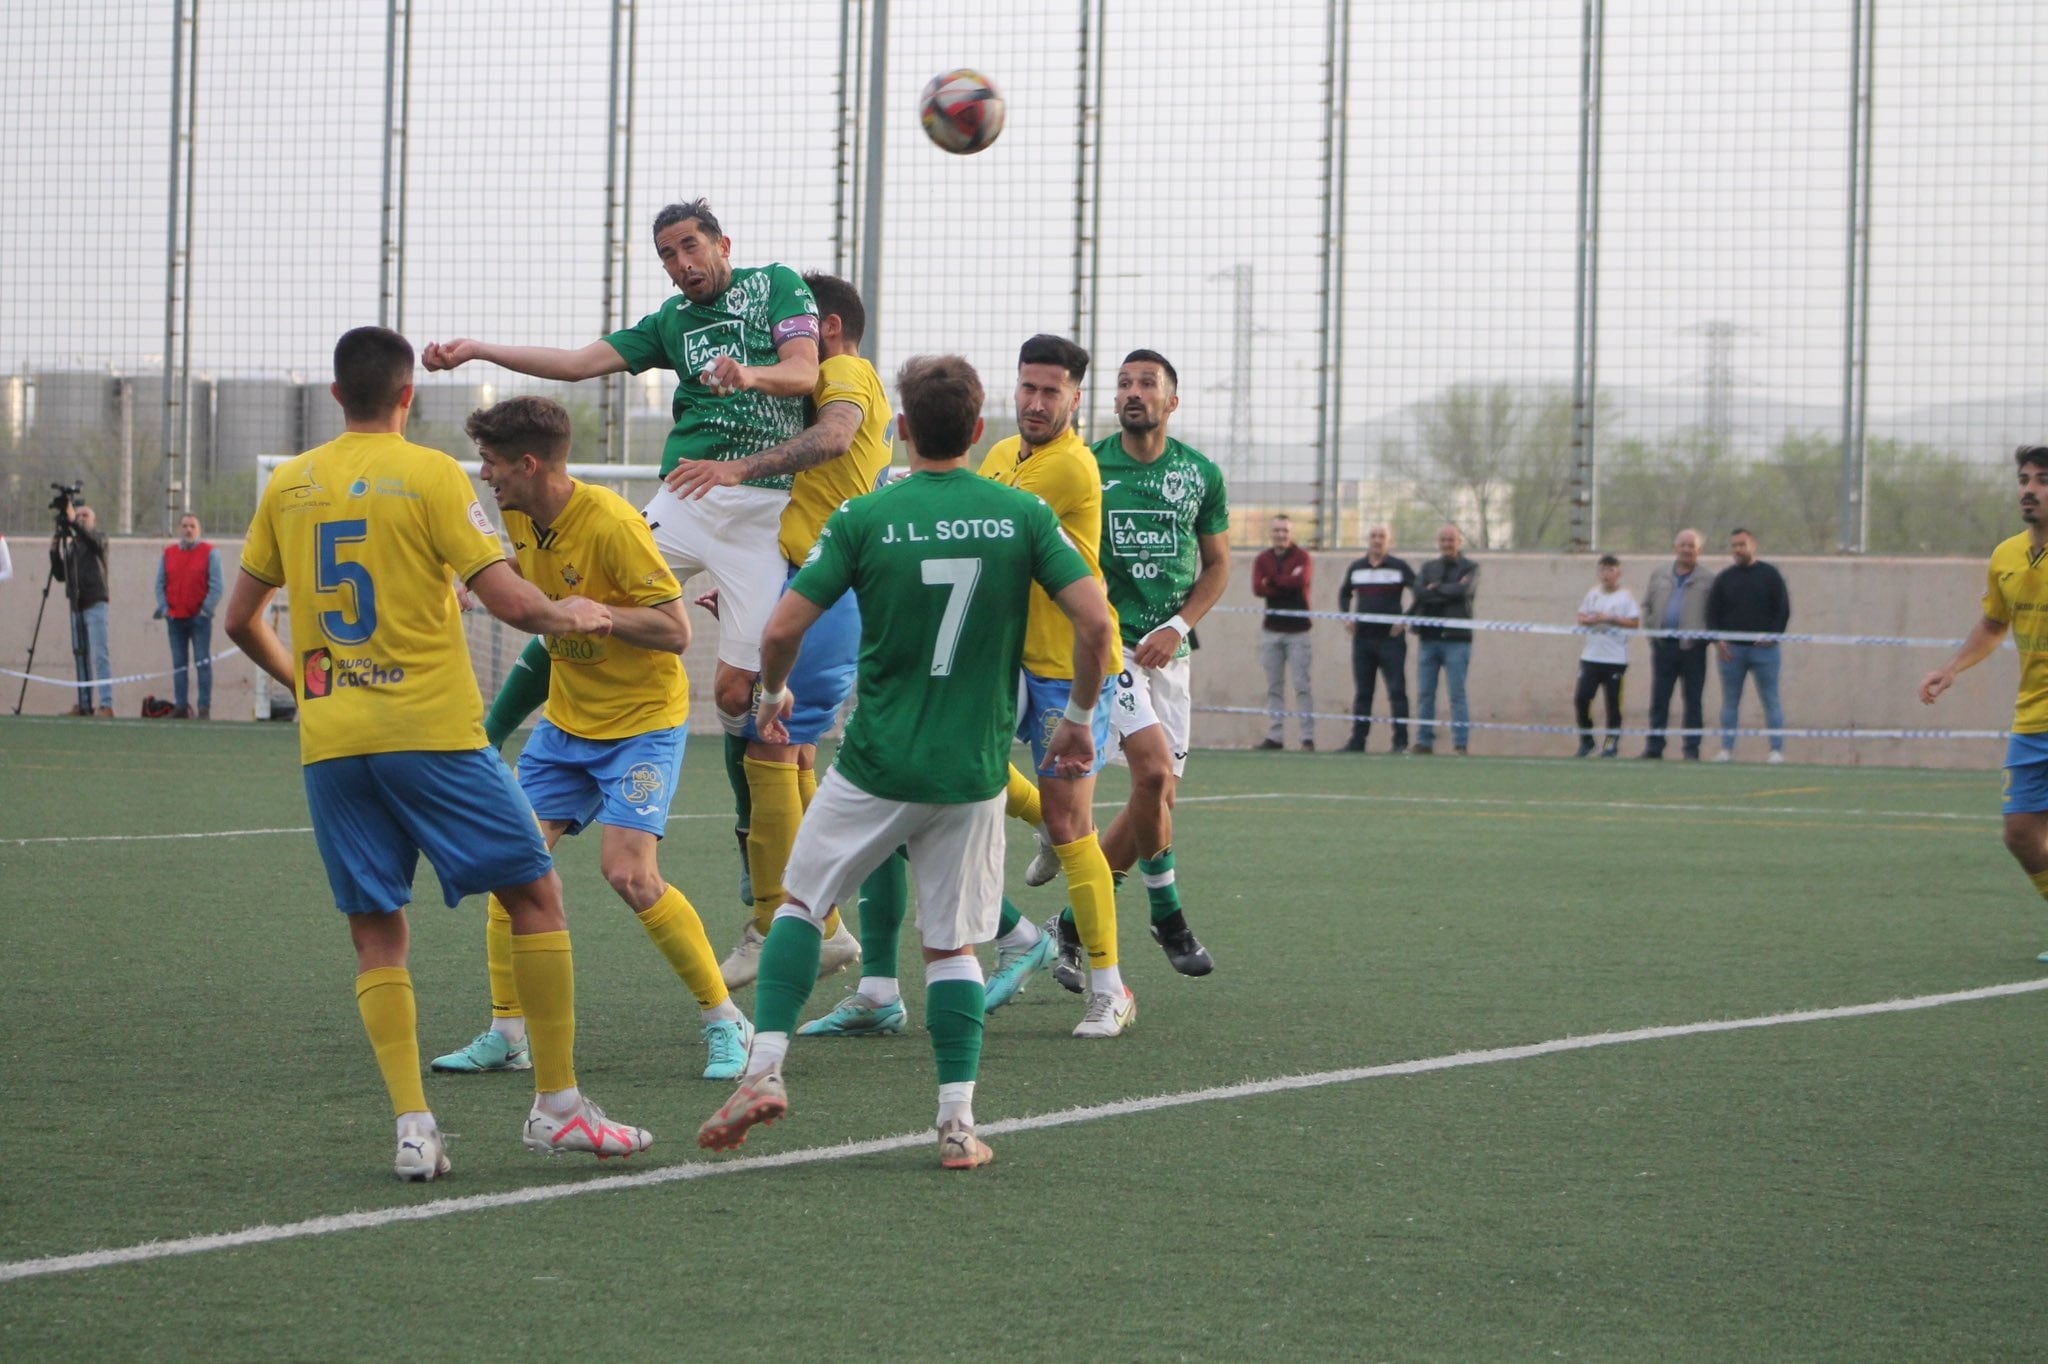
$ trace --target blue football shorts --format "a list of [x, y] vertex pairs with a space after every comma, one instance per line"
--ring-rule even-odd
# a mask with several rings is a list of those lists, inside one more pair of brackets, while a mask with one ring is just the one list
[[340, 757], [310, 764], [303, 769], [316, 843], [324, 861], [337, 908], [346, 913], [390, 912], [409, 904], [419, 856], [424, 853], [440, 880], [444, 902], [452, 908], [466, 895], [535, 881], [553, 866], [528, 799], [495, 751], [480, 749], [448, 752], [408, 751]]
[[[805, 633], [799, 654], [786, 684], [794, 698], [794, 708], [787, 722], [790, 744], [815, 744], [831, 729], [841, 708], [854, 691], [861, 633], [861, 619], [856, 595], [848, 590]], [[747, 740], [760, 741], [755, 716], [751, 711], [741, 732]], [[793, 579], [798, 569], [790, 568], [788, 578]]]
[[[1071, 680], [1046, 678], [1021, 670], [1017, 738], [1031, 745], [1034, 769], [1040, 776], [1046, 775], [1047, 748], [1062, 719], [1071, 694]], [[1092, 729], [1096, 758], [1090, 774], [1098, 773], [1108, 760], [1110, 751], [1112, 702], [1116, 683], [1115, 674], [1105, 678], [1092, 715]]]
[[540, 819], [567, 825], [567, 833], [579, 833], [592, 822], [664, 835], [684, 758], [688, 724], [619, 739], [595, 740], [569, 735], [544, 718], [537, 722], [518, 761], [518, 781]]
[[2011, 734], [2004, 766], [2003, 814], [2048, 813], [2048, 734]]

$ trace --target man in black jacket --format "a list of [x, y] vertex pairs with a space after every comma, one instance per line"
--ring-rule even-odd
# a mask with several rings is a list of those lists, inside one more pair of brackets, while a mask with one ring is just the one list
[[[1391, 751], [1402, 754], [1407, 750], [1409, 702], [1405, 679], [1406, 639], [1403, 623], [1347, 621], [1345, 627], [1352, 638], [1352, 666], [1355, 687], [1352, 731], [1343, 751], [1361, 753], [1366, 749], [1377, 679], [1384, 675], [1392, 718]], [[1368, 529], [1368, 553], [1348, 566], [1339, 590], [1338, 611], [1374, 615], [1402, 615], [1404, 592], [1415, 585], [1416, 576], [1409, 564], [1391, 554], [1392, 530], [1382, 523]]]
[[[1447, 673], [1455, 752], [1462, 757], [1468, 751], [1469, 711], [1465, 686], [1471, 651], [1472, 630], [1458, 627], [1417, 625], [1419, 641], [1417, 688], [1419, 695], [1414, 752], [1422, 756], [1434, 752], [1436, 687], [1439, 672]], [[1437, 534], [1438, 557], [1423, 565], [1416, 581], [1410, 615], [1426, 618], [1472, 619], [1480, 566], [1461, 554], [1465, 538], [1458, 526], [1446, 524]]]
[[96, 512], [86, 504], [67, 504], [63, 514], [70, 528], [53, 536], [50, 548], [52, 577], [64, 583], [71, 616], [73, 650], [77, 683], [77, 702], [68, 714], [83, 716], [94, 715], [94, 680], [98, 680], [98, 716], [111, 717], [113, 703], [108, 638], [108, 549], [106, 536], [96, 528]]
[[[1775, 567], [1759, 559], [1757, 538], [1748, 529], [1738, 528], [1731, 533], [1732, 565], [1716, 575], [1708, 596], [1706, 626], [1711, 631], [1781, 634], [1789, 624], [1789, 594], [1783, 578]], [[1731, 762], [1745, 676], [1753, 675], [1770, 730], [1781, 730], [1785, 723], [1778, 693], [1782, 654], [1778, 641], [1735, 642], [1716, 640], [1722, 691], [1721, 724], [1723, 744], [1714, 761]], [[1770, 734], [1768, 762], [1784, 762], [1782, 734]]]

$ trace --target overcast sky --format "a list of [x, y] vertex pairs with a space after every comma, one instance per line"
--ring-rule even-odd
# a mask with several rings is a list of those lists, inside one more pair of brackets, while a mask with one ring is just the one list
[[[1607, 7], [1599, 285], [1601, 380], [1684, 417], [1703, 403], [1707, 321], [1732, 322], [1731, 378], [1747, 396], [1836, 406], [1842, 377], [1850, 1], [1616, 0]], [[1342, 404], [1347, 423], [1374, 418], [1464, 379], [1570, 382], [1581, 9], [1575, 0], [1353, 1], [1351, 15]], [[1220, 442], [1239, 402], [1260, 441], [1303, 448], [1313, 438], [1326, 11], [1320, 0], [1109, 2], [1102, 143], [1099, 351], [1108, 366], [1134, 345], [1165, 350], [1184, 374], [1183, 428]], [[2048, 388], [2048, 149], [2039, 133], [2048, 8], [2032, 0], [1887, 0], [1878, 6], [1871, 364], [1875, 414]], [[409, 333], [577, 346], [601, 333], [610, 5], [601, 0], [472, 0], [415, 7], [404, 323]], [[962, 350], [1005, 396], [1016, 343], [1033, 330], [1070, 331], [1074, 314], [1077, 15], [1072, 0], [975, 7], [892, 0], [880, 363], [886, 375], [910, 352]], [[320, 375], [334, 335], [377, 314], [385, 5], [205, 0], [199, 41], [193, 359], [201, 373]], [[82, 0], [73, 6], [9, 5], [0, 19], [10, 70], [0, 120], [15, 192], [0, 199], [0, 372], [161, 364], [171, 18], [169, 0]], [[641, 6], [635, 81], [628, 318], [667, 294], [644, 229], [660, 202], [704, 193], [723, 216], [739, 261], [831, 267], [840, 158], [838, 3], [774, 0], [724, 8]], [[987, 70], [1010, 100], [1008, 130], [984, 155], [949, 158], [924, 141], [913, 116], [923, 80], [956, 64]], [[1251, 372], [1232, 366], [1242, 316], [1229, 274], [1250, 265]]]

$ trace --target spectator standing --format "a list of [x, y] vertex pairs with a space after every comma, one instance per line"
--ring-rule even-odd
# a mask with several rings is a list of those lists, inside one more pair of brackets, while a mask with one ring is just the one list
[[52, 537], [50, 552], [52, 576], [63, 582], [70, 611], [78, 698], [69, 715], [93, 716], [95, 684], [97, 678], [98, 716], [113, 717], [108, 628], [108, 550], [106, 536], [96, 529], [96, 512], [87, 504], [68, 504], [64, 513], [69, 529]]
[[[1434, 751], [1436, 690], [1440, 673], [1447, 675], [1455, 753], [1463, 757], [1468, 751], [1470, 721], [1466, 687], [1473, 631], [1455, 626], [1417, 625], [1419, 644], [1417, 679], [1419, 701], [1414, 752], [1426, 756]], [[1438, 557], [1421, 568], [1415, 585], [1411, 613], [1416, 617], [1471, 620], [1480, 566], [1463, 555], [1464, 537], [1458, 526], [1447, 524], [1437, 534]]]
[[1269, 731], [1257, 748], [1271, 750], [1284, 749], [1285, 691], [1290, 674], [1300, 717], [1301, 748], [1312, 752], [1314, 723], [1310, 674], [1311, 664], [1310, 618], [1279, 613], [1308, 611], [1313, 566], [1310, 554], [1295, 544], [1288, 515], [1274, 516], [1270, 526], [1271, 545], [1253, 561], [1252, 594], [1265, 600], [1268, 608], [1262, 625], [1260, 654], [1268, 682]]
[[[1347, 621], [1344, 628], [1351, 635], [1354, 690], [1351, 733], [1344, 752], [1365, 752], [1377, 680], [1384, 676], [1391, 715], [1391, 752], [1404, 753], [1408, 745], [1409, 701], [1405, 678], [1406, 641], [1403, 623]], [[1339, 611], [1371, 615], [1402, 615], [1404, 591], [1414, 588], [1416, 576], [1411, 566], [1391, 553], [1393, 541], [1391, 528], [1381, 523], [1368, 528], [1368, 553], [1347, 567], [1338, 600]]]
[[[1705, 639], [1651, 638], [1652, 680], [1648, 735], [1641, 758], [1654, 761], [1663, 758], [1670, 705], [1674, 686], [1682, 693], [1682, 753], [1685, 760], [1698, 760], [1704, 723], [1703, 699], [1708, 651]], [[1707, 602], [1716, 573], [1698, 562], [1705, 542], [1697, 529], [1682, 529], [1675, 538], [1673, 563], [1653, 571], [1642, 604], [1641, 618], [1648, 628], [1670, 631], [1704, 631], [1707, 627]]]
[[174, 676], [174, 718], [192, 718], [190, 680], [197, 678], [197, 719], [210, 719], [212, 675], [210, 646], [213, 614], [223, 592], [223, 574], [215, 548], [202, 539], [203, 528], [197, 516], [188, 512], [181, 518], [179, 539], [165, 549], [155, 583], [156, 605], [155, 618], [166, 621]]
[[[1783, 577], [1775, 567], [1758, 559], [1759, 543], [1751, 531], [1739, 527], [1731, 533], [1730, 547], [1733, 563], [1716, 576], [1709, 594], [1706, 624], [1711, 631], [1781, 634], [1790, 622], [1789, 594]], [[1753, 675], [1770, 730], [1782, 730], [1784, 721], [1778, 692], [1783, 654], [1776, 639], [1747, 643], [1717, 640], [1722, 696], [1721, 716], [1722, 746], [1714, 761], [1731, 762], [1745, 677]], [[1769, 738], [1769, 763], [1783, 763], [1783, 736], [1773, 731]]]
[[1615, 555], [1603, 554], [1597, 562], [1597, 585], [1588, 591], [1576, 613], [1579, 625], [1593, 628], [1582, 651], [1574, 698], [1575, 716], [1581, 733], [1576, 756], [1583, 759], [1595, 751], [1591, 707], [1595, 694], [1605, 692], [1607, 738], [1600, 755], [1604, 758], [1618, 757], [1622, 720], [1621, 689], [1628, 664], [1626, 631], [1638, 627], [1642, 613], [1632, 594], [1621, 585], [1621, 563]]

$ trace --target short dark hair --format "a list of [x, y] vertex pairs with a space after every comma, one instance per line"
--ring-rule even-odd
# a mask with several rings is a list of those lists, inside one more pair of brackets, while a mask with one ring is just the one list
[[1177, 391], [1178, 377], [1175, 367], [1161, 354], [1153, 350], [1141, 348], [1133, 351], [1124, 357], [1123, 364], [1128, 365], [1135, 363], [1152, 363], [1161, 367], [1173, 388]]
[[401, 334], [380, 326], [363, 326], [348, 331], [338, 340], [334, 353], [334, 374], [339, 400], [347, 419], [372, 420], [391, 415], [405, 389], [413, 384], [415, 356], [412, 346]]
[[668, 204], [658, 211], [653, 222], [652, 234], [657, 240], [664, 231], [680, 222], [695, 220], [711, 237], [724, 237], [723, 230], [706, 199], [700, 197], [686, 202]]
[[2017, 468], [2024, 468], [2030, 464], [2048, 469], [2048, 445], [2022, 445], [2016, 448], [2015, 454]]
[[1741, 535], [1749, 536], [1753, 539], [1757, 538], [1754, 532], [1745, 527], [1738, 526], [1729, 532], [1731, 540], [1734, 536]]
[[564, 405], [547, 398], [528, 395], [505, 399], [488, 408], [471, 412], [464, 427], [471, 440], [502, 457], [515, 458], [530, 454], [549, 464], [562, 462], [569, 452], [573, 435], [570, 415]]
[[903, 365], [897, 377], [903, 415], [910, 438], [920, 456], [928, 460], [946, 460], [963, 456], [972, 444], [986, 395], [978, 375], [969, 362], [957, 355], [915, 356]]
[[837, 315], [841, 320], [842, 332], [847, 340], [858, 345], [864, 337], [867, 318], [865, 307], [857, 288], [842, 278], [821, 272], [810, 272], [802, 276], [817, 301], [820, 318]]
[[1020, 367], [1027, 364], [1053, 364], [1064, 368], [1077, 383], [1084, 379], [1090, 362], [1089, 353], [1075, 342], [1052, 334], [1040, 333], [1029, 338], [1020, 349], [1018, 363]]
[[1599, 556], [1597, 563], [1597, 567], [1620, 567], [1620, 559], [1612, 553], [1606, 553]]

